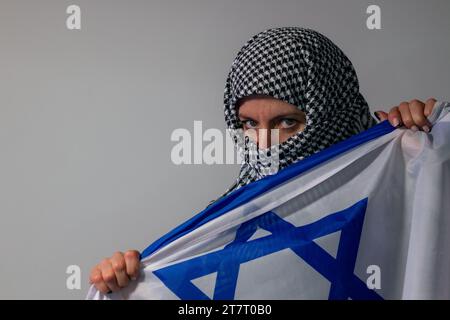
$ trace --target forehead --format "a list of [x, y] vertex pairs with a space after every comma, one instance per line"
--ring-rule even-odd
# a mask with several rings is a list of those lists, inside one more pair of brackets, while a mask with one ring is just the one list
[[239, 99], [236, 105], [237, 109], [238, 107], [239, 115], [251, 115], [264, 113], [265, 114], [290, 113], [295, 113], [302, 112], [294, 105], [290, 104], [286, 102], [272, 97], [264, 95], [253, 95]]

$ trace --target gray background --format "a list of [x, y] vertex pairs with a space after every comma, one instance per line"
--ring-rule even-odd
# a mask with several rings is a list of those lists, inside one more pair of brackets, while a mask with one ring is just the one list
[[[174, 128], [193, 128], [193, 120], [203, 120], [203, 128], [224, 128], [222, 113], [222, 97], [225, 79], [233, 58], [244, 42], [253, 35], [269, 27], [284, 26], [301, 26], [313, 28], [325, 34], [346, 52], [358, 72], [362, 92], [373, 110], [386, 110], [406, 99], [435, 97], [439, 100], [448, 100], [450, 84], [450, 1], [275, 0], [103, 1], [36, 1], [0, 0], [0, 298], [45, 298], [77, 299], [85, 297], [90, 268], [102, 258], [128, 248], [144, 249], [147, 245], [202, 209], [232, 183], [238, 172], [237, 165], [173, 165], [169, 154], [175, 143], [169, 140]], [[66, 30], [66, 7], [76, 3], [82, 8], [82, 31]], [[77, 263], [82, 269], [82, 290], [66, 290], [66, 266]], [[365, 10], [369, 4], [381, 5], [382, 30], [367, 30]]]

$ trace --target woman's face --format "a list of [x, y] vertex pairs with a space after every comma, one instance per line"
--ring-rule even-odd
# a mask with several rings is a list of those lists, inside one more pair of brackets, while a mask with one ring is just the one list
[[[243, 129], [246, 135], [250, 137], [253, 141], [257, 142], [259, 148], [264, 149], [269, 147], [273, 144], [282, 143], [298, 132], [303, 131], [306, 125], [306, 115], [295, 106], [286, 102], [264, 95], [255, 95], [240, 99], [237, 104], [239, 113], [239, 117], [243, 124]], [[278, 135], [279, 141], [271, 141], [271, 130], [278, 129]]]

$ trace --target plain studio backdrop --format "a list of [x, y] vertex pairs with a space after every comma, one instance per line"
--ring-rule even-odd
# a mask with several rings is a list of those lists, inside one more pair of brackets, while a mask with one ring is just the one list
[[[176, 143], [169, 139], [176, 128], [193, 129], [194, 120], [203, 120], [203, 129], [214, 128], [225, 129], [222, 102], [225, 79], [235, 54], [251, 36], [270, 27], [297, 26], [313, 28], [329, 37], [348, 55], [359, 75], [361, 90], [373, 110], [387, 110], [402, 101], [417, 98], [424, 100], [431, 96], [448, 101], [450, 93], [450, 1], [400, 0], [393, 1], [329, 0], [178, 0], [121, 1], [101, 0], [46, 1], [0, 0], [0, 7], [0, 298], [40, 298], [83, 299], [86, 294], [90, 269], [95, 263], [119, 250], [134, 248], [141, 250], [174, 227], [201, 210], [230, 186], [238, 174], [238, 165], [175, 165], [171, 160], [171, 150]], [[66, 268], [70, 265], [81, 266], [81, 290], [71, 290], [66, 288]], [[370, 30], [366, 27], [367, 7], [373, 3], [381, 7], [381, 30]], [[68, 30], [66, 8], [73, 3], [81, 7], [81, 30]]]

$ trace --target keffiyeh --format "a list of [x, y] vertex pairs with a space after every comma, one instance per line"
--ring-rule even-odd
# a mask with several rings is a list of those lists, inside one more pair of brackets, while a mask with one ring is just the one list
[[[367, 103], [359, 91], [358, 78], [350, 60], [333, 42], [323, 35], [313, 30], [297, 27], [283, 27], [265, 30], [249, 39], [240, 50], [233, 62], [227, 78], [224, 93], [224, 111], [226, 124], [244, 161], [241, 166], [239, 176], [234, 184], [226, 191], [225, 195], [238, 188], [269, 175], [351, 136], [367, 129], [377, 123], [371, 115]], [[239, 118], [236, 106], [239, 99], [252, 95], [267, 95], [294, 105], [306, 114], [306, 128], [285, 141], [263, 150], [255, 148], [255, 143], [242, 135], [242, 123]], [[273, 158], [276, 157], [277, 167], [273, 167]]]

